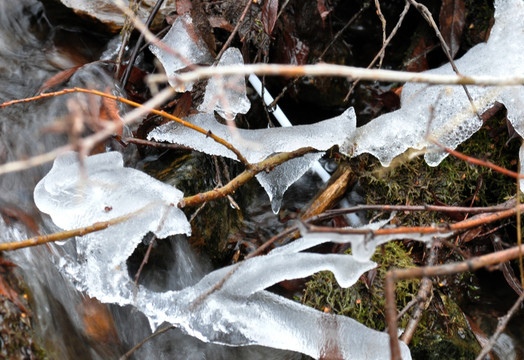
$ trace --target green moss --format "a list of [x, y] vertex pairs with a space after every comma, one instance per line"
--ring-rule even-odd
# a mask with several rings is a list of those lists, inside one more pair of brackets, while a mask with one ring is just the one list
[[[386, 272], [392, 267], [409, 268], [414, 266], [409, 255], [400, 243], [389, 242], [376, 252], [372, 259], [380, 265], [367, 274], [375, 279], [365, 282], [360, 280], [353, 286], [346, 289], [339, 287], [331, 272], [322, 272], [314, 275], [312, 280], [307, 283], [305, 291], [301, 301], [305, 304], [324, 311], [329, 311], [336, 314], [349, 316], [369, 327], [379, 330], [385, 330], [384, 312], [385, 306], [385, 300], [383, 284]], [[402, 309], [416, 294], [419, 281], [418, 279], [397, 282], [397, 308]]]
[[[391, 204], [414, 205], [431, 204], [457, 206], [484, 206], [498, 204], [515, 194], [516, 184], [512, 178], [487, 168], [470, 164], [452, 156], [448, 156], [438, 167], [429, 167], [420, 156], [408, 161], [406, 156], [397, 158], [389, 168], [383, 168], [378, 161], [371, 156], [367, 156], [360, 160], [366, 163], [366, 171], [361, 173], [360, 180], [368, 204]], [[490, 161], [500, 166], [517, 171], [518, 141], [513, 141], [507, 146], [508, 137], [504, 118], [500, 116], [493, 120], [456, 149], [469, 156]], [[436, 223], [449, 220], [444, 213], [398, 213], [399, 222], [406, 225], [418, 225]]]
[[[320, 310], [350, 317], [371, 328], [381, 331], [385, 331], [385, 299], [383, 286], [386, 273], [391, 267], [402, 268], [409, 268], [414, 266], [409, 252], [405, 250], [402, 244], [397, 242], [389, 242], [377, 251], [371, 259], [378, 263], [378, 267], [365, 275], [366, 281], [359, 280], [354, 286], [346, 289], [339, 287], [332, 273], [324, 272], [316, 274], [307, 284], [301, 300], [304, 304], [311, 306]], [[454, 301], [437, 290], [434, 290], [432, 299], [421, 320], [410, 344], [410, 348], [414, 359], [439, 359], [443, 358], [464, 359], [474, 359], [480, 348], [469, 328], [462, 312]], [[419, 286], [419, 279], [411, 279], [397, 282], [396, 289], [397, 311], [402, 310], [417, 294]], [[399, 322], [399, 328], [404, 328], [409, 320], [409, 315], [405, 315]], [[369, 281], [371, 275], [374, 279]]]

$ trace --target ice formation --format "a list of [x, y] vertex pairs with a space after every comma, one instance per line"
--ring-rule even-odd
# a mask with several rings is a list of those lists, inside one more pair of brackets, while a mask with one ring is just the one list
[[[250, 163], [256, 163], [275, 153], [293, 151], [303, 147], [312, 147], [320, 151], [325, 151], [335, 145], [344, 144], [346, 138], [353, 133], [356, 125], [356, 120], [353, 108], [349, 108], [342, 115], [310, 125], [301, 125], [293, 127], [251, 130], [239, 129], [232, 130], [228, 127], [217, 122], [212, 114], [199, 114], [189, 117], [188, 121], [211, 132], [232, 144], [239, 150]], [[284, 192], [293, 183], [297, 180], [321, 157], [323, 153], [312, 153], [300, 158], [293, 159], [277, 167], [269, 173], [258, 173], [257, 178], [268, 194], [272, 203], [273, 211], [277, 212], [280, 206]], [[175, 122], [170, 122], [151, 131], [148, 136], [148, 140], [163, 141], [188, 146], [196, 150], [212, 155], [222, 156], [237, 160], [235, 154], [225, 147], [205, 135], [188, 128]]]
[[[246, 89], [245, 76], [236, 76], [214, 77], [210, 79], [205, 90], [204, 100], [197, 110], [211, 114], [215, 111], [223, 118], [227, 120], [233, 120], [238, 113], [244, 114], [248, 112], [251, 105], [246, 95]], [[228, 48], [224, 53], [217, 66], [231, 65], [242, 66], [244, 64], [241, 52], [236, 48]]]
[[[369, 123], [357, 129], [354, 141], [356, 145], [353, 154], [370, 153], [377, 157], [384, 166], [388, 166], [393, 158], [410, 148], [421, 149], [426, 147], [428, 151], [425, 155], [426, 162], [433, 167], [437, 165], [448, 155], [426, 138], [428, 127], [430, 136], [441, 144], [453, 149], [481, 128], [481, 121], [473, 111], [462, 86], [434, 86], [423, 84], [408, 83], [404, 86], [401, 98], [402, 106], [400, 110], [380, 116]], [[472, 48], [461, 59], [454, 61], [462, 75], [524, 76], [524, 2], [520, 0], [496, 0], [495, 5], [495, 21], [488, 42], [479, 44]], [[519, 135], [524, 136], [524, 126], [522, 122], [524, 115], [524, 86], [494, 87], [467, 86], [468, 87], [478, 112], [481, 113], [498, 101], [506, 105], [508, 118]], [[435, 74], [454, 74], [449, 63], [439, 68], [426, 72]]]
[[[246, 345], [255, 344], [296, 351], [318, 358], [336, 354], [346, 359], [381, 359], [389, 357], [389, 339], [386, 333], [369, 329], [350, 318], [321, 312], [268, 292], [264, 289], [284, 280], [302, 278], [323, 270], [331, 270], [340, 284], [345, 287], [353, 285], [361, 275], [377, 265], [364, 256], [360, 258], [341, 254], [320, 254], [301, 252], [314, 244], [331, 241], [331, 236], [318, 237], [314, 242], [287, 245], [261, 256], [211, 272], [194, 285], [177, 291], [156, 292], [141, 286], [135, 288], [127, 272], [126, 261], [146, 233], [153, 232], [160, 238], [170, 235], [189, 232], [189, 225], [182, 212], [170, 205], [179, 201], [182, 195], [179, 191], [134, 169], [124, 168], [121, 155], [114, 152], [90, 156], [80, 165], [77, 153], [69, 153], [58, 158], [50, 171], [35, 188], [35, 202], [41, 211], [48, 213], [56, 224], [65, 229], [77, 228], [134, 212], [130, 220], [102, 231], [76, 238], [76, 254], [71, 254], [61, 263], [62, 269], [88, 295], [105, 302], [134, 306], [148, 317], [153, 327], [167, 321], [181, 328], [188, 333], [203, 340], [232, 345]], [[402, 358], [411, 359], [408, 347], [401, 342]], [[345, 241], [358, 241], [348, 234]], [[370, 225], [375, 228], [384, 224]]]
[[214, 61], [204, 41], [197, 34], [190, 15], [187, 13], [177, 17], [171, 28], [162, 40], [165, 45], [174, 51], [172, 53], [155, 45], [150, 45], [149, 49], [156, 56], [163, 66], [167, 76], [169, 77], [169, 84], [178, 91], [184, 92], [192, 89], [192, 84], [178, 84], [174, 79], [178, 71], [191, 65], [198, 64], [208, 64]]
[[116, 152], [105, 153], [87, 157], [80, 165], [77, 153], [69, 152], [56, 159], [51, 170], [36, 186], [34, 192], [35, 205], [43, 212], [49, 214], [56, 225], [65, 230], [88, 226], [101, 221], [106, 221], [130, 214], [129, 220], [119, 223], [101, 231], [83, 236], [77, 240], [77, 260], [79, 264], [72, 273], [79, 282], [90, 288], [91, 292], [106, 291], [110, 294], [123, 293], [131, 294], [133, 284], [118, 279], [127, 279], [126, 260], [149, 231], [161, 238], [176, 234], [189, 234], [191, 230], [189, 223], [181, 210], [176, 206], [183, 196], [182, 192], [151, 177], [140, 171], [130, 168], [124, 168], [121, 154]]

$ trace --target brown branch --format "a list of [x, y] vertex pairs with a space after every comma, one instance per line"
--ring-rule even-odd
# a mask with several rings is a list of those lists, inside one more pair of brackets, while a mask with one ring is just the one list
[[439, 143], [435, 140], [431, 139], [434, 144], [438, 146], [451, 155], [457, 158], [465, 161], [471, 164], [476, 165], [484, 166], [500, 173], [511, 177], [516, 179], [520, 179], [524, 178], [524, 175], [518, 173], [504, 168], [497, 165], [488, 161], [477, 159], [461, 153], [461, 152], [451, 149]]
[[[103, 97], [118, 101], [137, 108], [143, 107], [143, 105], [125, 98], [106, 93], [101, 91], [82, 88], [71, 88], [69, 89], [64, 89], [60, 91], [48, 93], [43, 93], [37, 96], [28, 98], [9, 101], [0, 104], [0, 109], [16, 104], [29, 102], [42, 99], [64, 95], [74, 93], [85, 93]], [[211, 138], [216, 142], [224, 146], [235, 154], [240, 162], [242, 163], [247, 167], [251, 166], [249, 163], [244, 157], [234, 146], [225, 140], [198, 126], [192, 124], [162, 110], [150, 109], [151, 113], [158, 115], [179, 123], [182, 125], [201, 133]]]
[[[432, 280], [424, 276], [421, 281], [420, 287], [418, 293], [416, 297], [417, 301], [418, 299], [417, 304], [411, 316], [411, 318], [406, 326], [401, 338], [406, 344], [409, 344], [422, 317], [425, 308], [428, 302], [428, 297], [432, 290]], [[435, 264], [437, 257], [439, 243], [435, 242], [431, 248], [430, 255], [428, 259], [427, 264], [431, 266]]]
[[483, 348], [480, 354], [476, 358], [475, 360], [481, 360], [485, 358], [491, 350], [496, 343], [497, 339], [506, 328], [509, 321], [524, 301], [524, 291], [519, 297], [515, 303], [508, 312], [502, 319], [499, 319], [499, 323], [495, 332], [492, 336], [487, 344]]
[[275, 167], [285, 162], [294, 158], [299, 157], [311, 152], [317, 151], [316, 149], [309, 147], [305, 147], [292, 152], [286, 152], [277, 154], [256, 164], [251, 164], [251, 166], [222, 187], [217, 188], [206, 192], [183, 198], [178, 205], [179, 208], [183, 208], [189, 206], [195, 206], [205, 202], [221, 198], [233, 193], [242, 185], [251, 179], [257, 174], [263, 171], [270, 171]]
[[252, 0], [247, 0], [246, 4], [240, 18], [239, 18], [235, 27], [220, 51], [215, 60], [215, 62], [218, 62], [227, 48], [229, 47], [233, 39], [238, 31], [240, 27], [244, 22], [244, 20], [253, 2]]
[[5, 243], [0, 243], [0, 251], [8, 251], [17, 250], [23, 248], [31, 247], [53, 242], [65, 240], [77, 236], [83, 236], [90, 233], [103, 230], [110, 226], [118, 224], [127, 220], [133, 216], [146, 209], [149, 205], [146, 206], [136, 211], [107, 221], [97, 222], [89, 226], [55, 233], [46, 235], [36, 236], [22, 241]]
[[308, 229], [313, 232], [336, 232], [342, 234], [361, 234], [375, 236], [397, 234], [409, 234], [411, 233], [426, 234], [453, 233], [462, 231], [485, 224], [500, 220], [515, 215], [518, 209], [524, 212], [524, 205], [518, 205], [520, 206], [498, 211], [493, 213], [481, 214], [459, 222], [451, 224], [443, 224], [436, 226], [422, 226], [416, 227], [400, 226], [393, 228], [387, 228], [374, 230], [372, 229], [334, 229], [330, 227], [309, 225]]
[[[461, 74], [458, 69], [454, 61], [449, 48], [433, 18], [432, 14], [426, 6], [414, 0], [408, 0], [421, 14], [426, 20], [430, 26], [434, 30], [444, 52], [449, 61], [450, 64], [455, 73], [460, 76]], [[482, 119], [473, 101], [473, 99], [465, 83], [462, 86], [473, 110], [481, 122]]]

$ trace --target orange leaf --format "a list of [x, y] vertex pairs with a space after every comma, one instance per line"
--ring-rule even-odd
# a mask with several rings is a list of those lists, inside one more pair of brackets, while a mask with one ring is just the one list
[[464, 0], [443, 0], [440, 12], [439, 20], [440, 24], [440, 31], [450, 50], [452, 58], [454, 58], [460, 47], [460, 43], [462, 34], [465, 24], [466, 17], [465, 12], [465, 5]]

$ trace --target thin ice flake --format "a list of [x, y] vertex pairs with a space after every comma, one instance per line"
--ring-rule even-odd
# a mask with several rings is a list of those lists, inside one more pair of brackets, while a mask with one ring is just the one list
[[[214, 77], [210, 79], [205, 90], [204, 100], [197, 110], [211, 114], [215, 111], [223, 118], [229, 120], [233, 120], [238, 113], [244, 114], [248, 112], [250, 108], [250, 102], [246, 95], [246, 86], [245, 79], [243, 75], [236, 76]], [[236, 48], [228, 48], [224, 53], [217, 66], [243, 66], [244, 64], [241, 52]]]
[[166, 50], [155, 45], [150, 45], [149, 49], [156, 56], [163, 66], [166, 73], [169, 79], [169, 84], [176, 90], [182, 92], [192, 90], [192, 84], [178, 84], [174, 78], [179, 70], [195, 64], [208, 64], [212, 62], [213, 58], [205, 43], [197, 34], [191, 16], [187, 13], [177, 17], [171, 28], [162, 40], [163, 43], [173, 51], [171, 52]]

